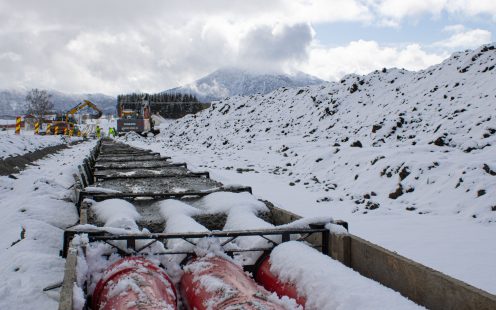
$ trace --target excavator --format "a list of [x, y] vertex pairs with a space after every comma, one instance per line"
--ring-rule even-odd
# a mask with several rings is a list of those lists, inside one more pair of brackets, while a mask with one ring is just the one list
[[[90, 119], [97, 119], [101, 117], [103, 113], [95, 104], [88, 100], [84, 100], [64, 114], [59, 114], [53, 122], [51, 128], [53, 134], [64, 134], [65, 129], [69, 130], [73, 130], [74, 134], [77, 134], [78, 127], [76, 126], [77, 122], [74, 116], [74, 114], [87, 107], [92, 109], [97, 113], [90, 115]], [[57, 132], [55, 132], [55, 128], [57, 128]]]
[[72, 116], [73, 117], [75, 113], [85, 108], [85, 107], [89, 107], [93, 109], [96, 113], [95, 114], [90, 116], [92, 119], [97, 119], [101, 117], [103, 113], [102, 112], [95, 104], [88, 100], [83, 100], [83, 102], [78, 104], [78, 105], [73, 108], [66, 113], [66, 122], [68, 122], [70, 117]]

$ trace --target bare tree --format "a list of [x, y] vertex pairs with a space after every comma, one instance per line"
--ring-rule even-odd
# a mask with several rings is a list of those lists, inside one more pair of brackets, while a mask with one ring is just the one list
[[36, 88], [30, 90], [27, 94], [25, 99], [26, 103], [25, 107], [27, 112], [33, 115], [37, 118], [40, 123], [42, 122], [43, 118], [49, 111], [53, 109], [53, 104], [51, 100], [52, 95], [48, 94], [47, 90], [40, 90]]

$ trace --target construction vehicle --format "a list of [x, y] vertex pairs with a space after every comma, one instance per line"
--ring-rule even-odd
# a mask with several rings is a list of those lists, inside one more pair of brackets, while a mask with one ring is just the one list
[[137, 102], [120, 102], [118, 105], [118, 114], [119, 118], [117, 121], [117, 133], [120, 135], [124, 134], [128, 132], [135, 132], [142, 135], [146, 135], [147, 133], [151, 133], [155, 134], [159, 133], [159, 130], [154, 128], [154, 123], [151, 117], [151, 113], [149, 101], [147, 100], [145, 95]]
[[[57, 115], [52, 123], [51, 129], [53, 134], [63, 134], [68, 130], [72, 130], [75, 135], [79, 130], [77, 124], [80, 123], [76, 119], [74, 115], [83, 109], [88, 107], [94, 110], [96, 113], [90, 116], [91, 119], [97, 119], [101, 117], [103, 113], [95, 104], [88, 100], [84, 100], [64, 114], [57, 114]], [[57, 129], [57, 132], [54, 131]]]
[[69, 122], [69, 118], [74, 116], [74, 114], [83, 109], [87, 107], [91, 108], [91, 109], [95, 110], [96, 113], [90, 116], [91, 119], [97, 119], [101, 117], [103, 113], [102, 112], [95, 104], [88, 100], [83, 100], [83, 102], [77, 105], [66, 113], [66, 122]]

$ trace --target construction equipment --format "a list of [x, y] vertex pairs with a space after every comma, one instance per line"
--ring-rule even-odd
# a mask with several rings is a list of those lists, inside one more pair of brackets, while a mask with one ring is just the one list
[[151, 113], [149, 101], [147, 100], [145, 95], [137, 102], [123, 103], [119, 103], [118, 108], [118, 114], [119, 118], [117, 121], [117, 132], [120, 134], [124, 134], [128, 132], [135, 132], [144, 135], [148, 133], [152, 133], [155, 134], [159, 133], [159, 130], [154, 128], [154, 123], [151, 117]]
[[69, 122], [69, 118], [79, 111], [87, 107], [91, 108], [91, 109], [95, 110], [96, 114], [90, 116], [91, 119], [97, 119], [101, 117], [103, 113], [102, 112], [95, 104], [88, 100], [82, 100], [84, 101], [80, 103], [66, 113], [66, 122]]
[[78, 129], [77, 125], [79, 123], [74, 116], [75, 114], [83, 109], [89, 107], [97, 112], [89, 117], [92, 119], [97, 119], [101, 117], [103, 113], [95, 104], [88, 100], [84, 100], [64, 114], [58, 114], [55, 119], [52, 123], [53, 126], [57, 126], [59, 130], [58, 133], [68, 132], [72, 130], [76, 135], [79, 131], [79, 127]]

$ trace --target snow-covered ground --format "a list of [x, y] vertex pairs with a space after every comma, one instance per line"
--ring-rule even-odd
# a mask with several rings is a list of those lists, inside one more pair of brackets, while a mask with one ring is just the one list
[[[78, 137], [64, 138], [60, 135], [55, 136], [51, 135], [35, 135], [33, 130], [26, 130], [22, 129], [20, 134], [16, 136], [14, 128], [9, 128], [5, 130], [0, 129], [0, 159], [1, 159], [11, 156], [21, 155], [46, 147], [66, 143], [67, 139], [72, 140], [78, 140]], [[107, 135], [109, 127], [116, 127], [116, 120], [113, 118], [107, 119], [101, 118], [103, 119], [92, 120], [88, 120], [86, 124], [79, 125], [83, 131], [88, 126], [94, 126], [99, 125], [102, 129], [102, 134]], [[15, 120], [0, 120], [0, 124], [15, 124]]]
[[0, 309], [56, 309], [58, 305], [58, 290], [43, 292], [43, 288], [62, 281], [63, 277], [65, 260], [58, 255], [62, 246], [63, 230], [67, 227], [75, 224], [78, 218], [74, 203], [68, 199], [73, 192], [71, 188], [74, 182], [72, 175], [77, 171], [77, 166], [94, 145], [92, 141], [73, 146], [56, 154], [35, 162], [39, 166], [30, 167], [15, 175], [17, 179], [0, 176], [0, 231], [2, 236], [0, 243]]
[[493, 239], [496, 234], [496, 199], [492, 193], [496, 193], [496, 69], [496, 49], [491, 44], [475, 50], [457, 53], [442, 63], [419, 72], [394, 69], [377, 71], [365, 76], [348, 75], [338, 83], [330, 83], [298, 89], [280, 89], [266, 95], [230, 98], [214, 103], [212, 107], [196, 115], [190, 115], [161, 128], [161, 134], [151, 140], [135, 136], [124, 138], [128, 143], [173, 156], [174, 160], [188, 162], [189, 167], [210, 171], [213, 178], [222, 182], [251, 185], [256, 195], [303, 216], [330, 215], [350, 222], [351, 232], [371, 241], [489, 292], [496, 294], [496, 244]]
[[[62, 138], [62, 136], [48, 136], [34, 135], [34, 131], [26, 131], [22, 130], [20, 135], [16, 135], [13, 128], [5, 131], [0, 130], [0, 159], [3, 159], [7, 157], [25, 154], [45, 147], [67, 143], [67, 138]], [[71, 138], [71, 140], [79, 139], [76, 137]]]

